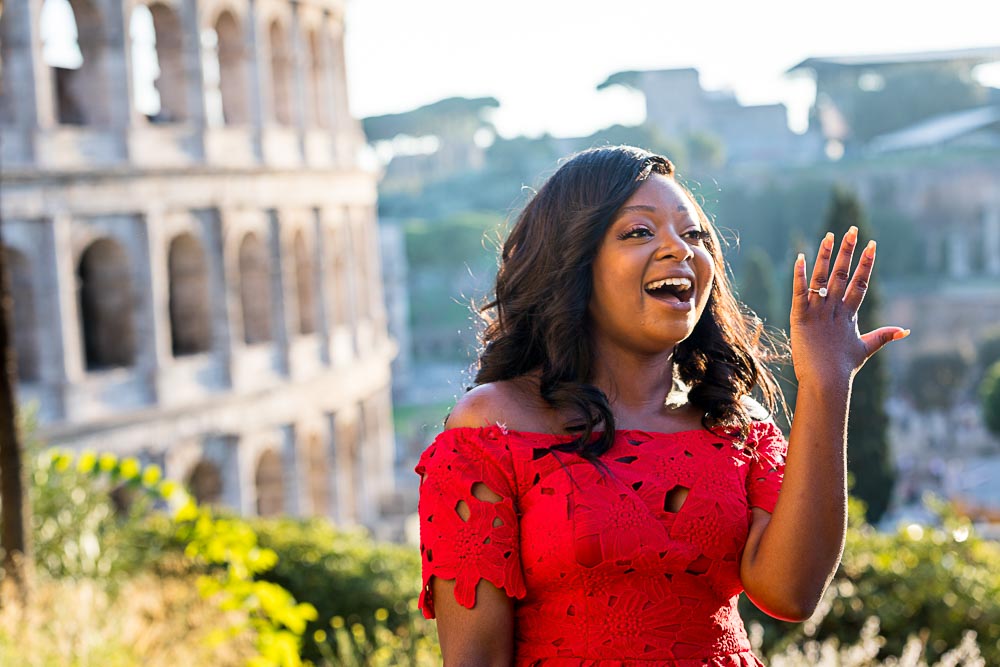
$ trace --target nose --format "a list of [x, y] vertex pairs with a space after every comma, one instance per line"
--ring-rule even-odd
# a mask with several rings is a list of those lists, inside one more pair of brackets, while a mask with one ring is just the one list
[[671, 259], [682, 262], [693, 258], [693, 251], [690, 245], [671, 227], [663, 229], [655, 259]]

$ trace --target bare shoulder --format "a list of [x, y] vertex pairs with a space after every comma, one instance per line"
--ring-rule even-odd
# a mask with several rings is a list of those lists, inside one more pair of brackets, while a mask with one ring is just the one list
[[557, 432], [561, 429], [555, 412], [540, 397], [536, 380], [530, 376], [520, 378], [483, 384], [471, 389], [459, 399], [446, 421], [445, 428], [480, 427], [500, 424], [514, 430], [534, 432]]

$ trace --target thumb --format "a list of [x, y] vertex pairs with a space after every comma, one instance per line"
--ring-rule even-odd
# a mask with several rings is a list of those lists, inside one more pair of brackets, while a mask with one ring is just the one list
[[903, 339], [910, 334], [910, 330], [899, 327], [891, 326], [881, 327], [865, 334], [861, 335], [861, 339], [865, 346], [867, 353], [867, 357], [870, 357], [890, 342]]

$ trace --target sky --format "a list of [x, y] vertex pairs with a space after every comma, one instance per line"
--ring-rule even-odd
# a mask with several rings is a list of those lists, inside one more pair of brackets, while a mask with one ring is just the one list
[[[837, 2], [689, 0], [683, 3], [660, 0], [493, 0], [347, 0], [347, 61], [351, 111], [359, 117], [404, 111], [450, 96], [494, 96], [502, 103], [492, 118], [501, 136], [552, 134], [556, 136], [581, 136], [615, 123], [638, 124], [645, 118], [642, 95], [617, 86], [599, 93], [595, 87], [614, 71], [695, 67], [700, 71], [703, 88], [733, 90], [742, 104], [787, 103], [792, 129], [803, 131], [814, 91], [807, 77], [788, 77], [784, 72], [807, 57], [867, 54], [1000, 46], [1000, 0], [950, 0], [946, 3], [919, 0], [841, 0]], [[1000, 72], [995, 68], [985, 76], [1000, 87]]]

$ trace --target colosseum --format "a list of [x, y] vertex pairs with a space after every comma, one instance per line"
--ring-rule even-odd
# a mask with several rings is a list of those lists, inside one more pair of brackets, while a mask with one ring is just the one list
[[[347, 108], [343, 0], [16, 0], [6, 2], [0, 24], [3, 253], [11, 274], [19, 402], [33, 411], [41, 439], [49, 444], [114, 452], [161, 464], [167, 477], [187, 482], [199, 499], [250, 514], [324, 515], [342, 524], [380, 525], [380, 509], [393, 492], [394, 439], [391, 420], [390, 365], [395, 349], [387, 333], [377, 241], [375, 175], [358, 166], [364, 136]], [[60, 16], [66, 57], [52, 54]]]

